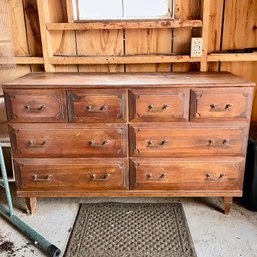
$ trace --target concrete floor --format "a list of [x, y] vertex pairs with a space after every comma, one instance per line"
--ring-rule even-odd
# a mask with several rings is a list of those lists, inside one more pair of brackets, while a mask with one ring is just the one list
[[[140, 202], [182, 202], [186, 215], [198, 257], [257, 257], [257, 212], [251, 212], [243, 208], [237, 201], [233, 206], [230, 215], [226, 216], [221, 212], [223, 203], [222, 199], [216, 198], [177, 198], [179, 199], [165, 198], [158, 199], [154, 198], [146, 199], [141, 198], [133, 199], [127, 199], [93, 198], [73, 199], [66, 198], [62, 199], [38, 199], [37, 215], [29, 216], [26, 213], [26, 208], [23, 199], [15, 200], [15, 209], [16, 215], [39, 232], [54, 244], [64, 251], [78, 210], [79, 202], [101, 202], [105, 201]], [[18, 232], [0, 216], [0, 244], [6, 241], [14, 243], [9, 252], [0, 252], [0, 257], [41, 257], [45, 256], [41, 251], [31, 244]], [[0, 201], [3, 201], [3, 193], [0, 192]]]

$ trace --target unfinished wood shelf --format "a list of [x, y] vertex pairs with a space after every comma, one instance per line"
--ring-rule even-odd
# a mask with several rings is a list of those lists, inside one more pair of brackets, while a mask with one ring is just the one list
[[137, 64], [158, 63], [172, 63], [195, 62], [200, 62], [202, 58], [191, 58], [190, 56], [186, 55], [137, 55], [129, 56], [123, 55], [125, 56], [58, 56], [50, 57], [49, 60], [51, 64], [56, 65], [60, 65], [67, 64], [65, 65], [84, 64]]
[[202, 20], [188, 20], [168, 19], [163, 20], [131, 20], [123, 21], [125, 20], [109, 21], [95, 21], [87, 22], [65, 23], [47, 23], [46, 26], [49, 31], [68, 30], [74, 31], [79, 30], [95, 30], [104, 29], [108, 30], [119, 29], [132, 29], [163, 28], [172, 28], [195, 27], [202, 27]]

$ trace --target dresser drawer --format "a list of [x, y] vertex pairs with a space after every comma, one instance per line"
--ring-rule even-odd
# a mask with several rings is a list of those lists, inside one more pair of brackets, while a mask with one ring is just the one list
[[184, 158], [176, 159], [135, 159], [131, 161], [131, 176], [130, 180], [132, 189], [159, 190], [235, 190], [241, 190], [242, 184], [242, 176], [244, 168], [244, 159], [240, 157], [233, 158], [218, 158], [188, 159]]
[[184, 121], [188, 120], [189, 112], [189, 89], [154, 89], [150, 90], [146, 89], [136, 90], [130, 91], [129, 97], [130, 107], [130, 112], [129, 116], [131, 121], [136, 122], [167, 121]]
[[246, 141], [248, 125], [225, 125], [203, 124], [201, 125], [190, 123], [179, 126], [171, 125], [159, 126], [139, 125], [130, 128], [130, 138], [131, 142], [130, 149], [130, 155], [135, 156], [159, 157], [184, 156], [192, 156], [225, 155], [229, 156], [234, 155], [245, 155]]
[[66, 92], [63, 90], [45, 90], [4, 90], [5, 96], [7, 115], [8, 121], [15, 122], [66, 122], [67, 120]]
[[72, 90], [68, 91], [68, 102], [69, 122], [99, 122], [103, 123], [112, 122], [125, 122], [126, 116], [126, 90], [97, 90], [90, 89], [86, 90]]
[[14, 154], [17, 157], [89, 157], [117, 157], [126, 156], [127, 128], [124, 126], [104, 126], [104, 125], [95, 127], [93, 126], [76, 126], [72, 124], [69, 124], [61, 126], [56, 124], [34, 124], [29, 125], [21, 124], [17, 124], [10, 127], [11, 140]]
[[113, 190], [128, 189], [128, 169], [126, 160], [120, 159], [96, 159], [98, 160], [90, 159], [16, 159], [14, 161], [16, 175], [18, 179], [17, 182], [17, 186], [18, 190], [30, 190], [37, 191], [41, 190], [48, 191], [60, 191], [64, 190], [69, 191], [92, 190]]
[[253, 88], [226, 88], [215, 89], [209, 88], [211, 89], [193, 89], [191, 93], [191, 103], [190, 120], [198, 121], [219, 120], [224, 120], [235, 119], [239, 120], [246, 119], [250, 119], [253, 94]]

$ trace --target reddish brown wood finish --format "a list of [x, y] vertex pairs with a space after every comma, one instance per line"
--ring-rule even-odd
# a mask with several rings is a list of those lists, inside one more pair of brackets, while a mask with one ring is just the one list
[[129, 96], [130, 104], [130, 120], [133, 122], [159, 122], [182, 121], [187, 121], [189, 112], [189, 89], [154, 89], [149, 90], [145, 89], [144, 90], [136, 90], [130, 91], [130, 98]]
[[66, 122], [67, 120], [66, 92], [63, 90], [24, 90], [20, 91], [14, 90], [5, 90], [5, 98], [7, 109], [7, 117], [9, 121], [14, 122]]
[[235, 89], [228, 88], [216, 89], [204, 88], [201, 89], [196, 89], [192, 90], [191, 95], [191, 112], [190, 119], [193, 121], [203, 121], [224, 120], [228, 120], [232, 118], [236, 120], [250, 119], [252, 104], [253, 88], [233, 88]]
[[135, 125], [130, 128], [130, 153], [132, 156], [153, 157], [164, 157], [197, 156], [237, 156], [245, 154], [246, 143], [245, 139], [247, 135], [248, 125], [244, 124], [233, 123], [228, 125], [211, 123], [212, 124], [196, 124], [190, 123], [184, 124], [185, 123], [179, 125], [175, 124], [164, 124], [156, 126], [156, 125], [149, 127], [149, 125]]
[[82, 191], [89, 190], [87, 191], [96, 190], [115, 190], [128, 189], [128, 175], [127, 160], [115, 159], [107, 160], [103, 163], [101, 163], [97, 160], [91, 159], [40, 159], [21, 159], [14, 162], [17, 176], [19, 179], [17, 183], [18, 190], [39, 191]]
[[240, 182], [243, 174], [244, 166], [244, 159], [241, 157], [235, 157], [231, 158], [221, 158], [215, 161], [215, 166], [214, 163], [214, 159], [197, 159], [193, 160], [181, 159], [156, 159], [152, 160], [146, 159], [136, 159], [131, 161], [130, 185], [132, 189], [155, 190], [240, 190], [241, 186]]
[[224, 209], [227, 214], [232, 204], [232, 197], [242, 195], [242, 188], [245, 157], [253, 94], [254, 83], [237, 77], [228, 73], [145, 73], [115, 74], [111, 73], [97, 74], [71, 73], [34, 73], [4, 85], [5, 97], [9, 123], [9, 127], [17, 181], [18, 196], [29, 197], [28, 205], [33, 213], [35, 209], [36, 197], [74, 197], [78, 196], [109, 197], [216, 196], [224, 197]]
[[102, 126], [83, 126], [77, 127], [73, 125], [66, 125], [66, 124], [57, 126], [56, 124], [15, 124], [9, 128], [11, 135], [14, 157], [38, 157], [36, 158], [44, 157], [119, 157], [126, 156], [127, 144], [127, 129], [124, 125]]
[[72, 90], [68, 91], [69, 117], [69, 122], [87, 122], [102, 123], [125, 122], [126, 116], [126, 91], [124, 90]]

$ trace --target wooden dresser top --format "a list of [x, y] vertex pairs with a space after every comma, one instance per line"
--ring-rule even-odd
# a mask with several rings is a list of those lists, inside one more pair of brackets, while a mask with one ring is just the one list
[[71, 88], [80, 87], [94, 88], [127, 87], [149, 87], [154, 86], [165, 87], [169, 86], [176, 87], [190, 86], [195, 87], [207, 86], [211, 87], [236, 86], [240, 87], [245, 86], [255, 86], [254, 82], [243, 79], [227, 72], [213, 72], [203, 73], [199, 72], [179, 73], [104, 73], [44, 73], [31, 73], [15, 80], [4, 84], [3, 88], [54, 88], [67, 87]]

